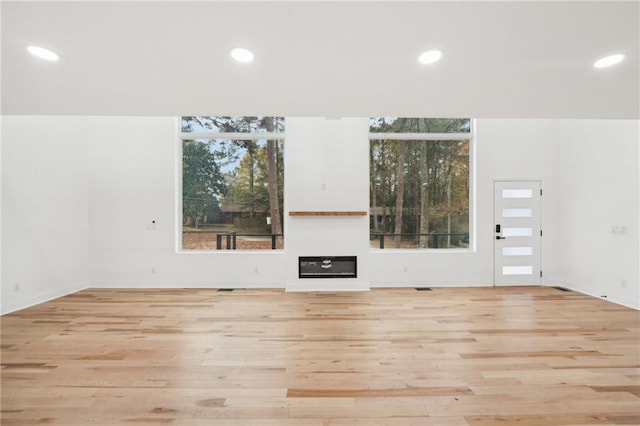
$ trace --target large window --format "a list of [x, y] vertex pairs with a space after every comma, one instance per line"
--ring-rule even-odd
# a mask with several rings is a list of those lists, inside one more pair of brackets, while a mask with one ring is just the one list
[[470, 215], [470, 149], [472, 141], [471, 119], [406, 118], [376, 117], [370, 119], [370, 240], [372, 248], [383, 248], [414, 249], [423, 248], [444, 249], [469, 247]]
[[284, 173], [283, 150], [284, 121], [283, 117], [262, 117], [184, 116], [181, 121], [182, 173], [182, 231], [181, 250], [258, 250], [283, 248], [283, 181]]

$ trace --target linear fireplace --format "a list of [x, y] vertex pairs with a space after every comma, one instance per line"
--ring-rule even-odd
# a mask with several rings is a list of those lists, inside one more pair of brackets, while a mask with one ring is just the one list
[[299, 257], [299, 278], [357, 278], [357, 256], [306, 256], [304, 257]]

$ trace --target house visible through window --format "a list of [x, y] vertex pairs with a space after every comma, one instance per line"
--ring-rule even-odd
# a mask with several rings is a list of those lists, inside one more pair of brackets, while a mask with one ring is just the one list
[[184, 116], [181, 121], [182, 171], [182, 227], [181, 250], [258, 250], [283, 248], [283, 182], [284, 174], [283, 151], [284, 117], [256, 117]]
[[467, 118], [444, 119], [440, 118], [401, 118], [379, 117], [370, 119], [370, 243], [372, 248], [427, 249], [469, 248], [470, 222], [470, 145], [472, 141], [472, 131], [471, 120]]

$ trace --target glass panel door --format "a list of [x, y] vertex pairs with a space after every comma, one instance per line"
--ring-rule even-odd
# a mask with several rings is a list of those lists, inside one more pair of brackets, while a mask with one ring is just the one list
[[540, 218], [541, 188], [540, 181], [513, 181], [509, 182], [494, 182], [494, 245], [495, 249], [494, 264], [495, 286], [530, 285], [539, 285], [541, 280], [541, 222]]

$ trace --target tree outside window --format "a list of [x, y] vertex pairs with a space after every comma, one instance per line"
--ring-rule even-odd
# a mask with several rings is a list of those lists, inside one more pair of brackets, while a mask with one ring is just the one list
[[265, 249], [283, 248], [283, 187], [284, 179], [283, 140], [276, 137], [284, 132], [284, 119], [280, 117], [233, 117], [209, 116], [205, 117], [185, 116], [182, 121], [182, 250]]
[[432, 248], [437, 249], [469, 247], [470, 152], [471, 134], [471, 120], [464, 118], [447, 119], [441, 118], [400, 118], [380, 117], [370, 119], [370, 238], [372, 247], [383, 248]]

